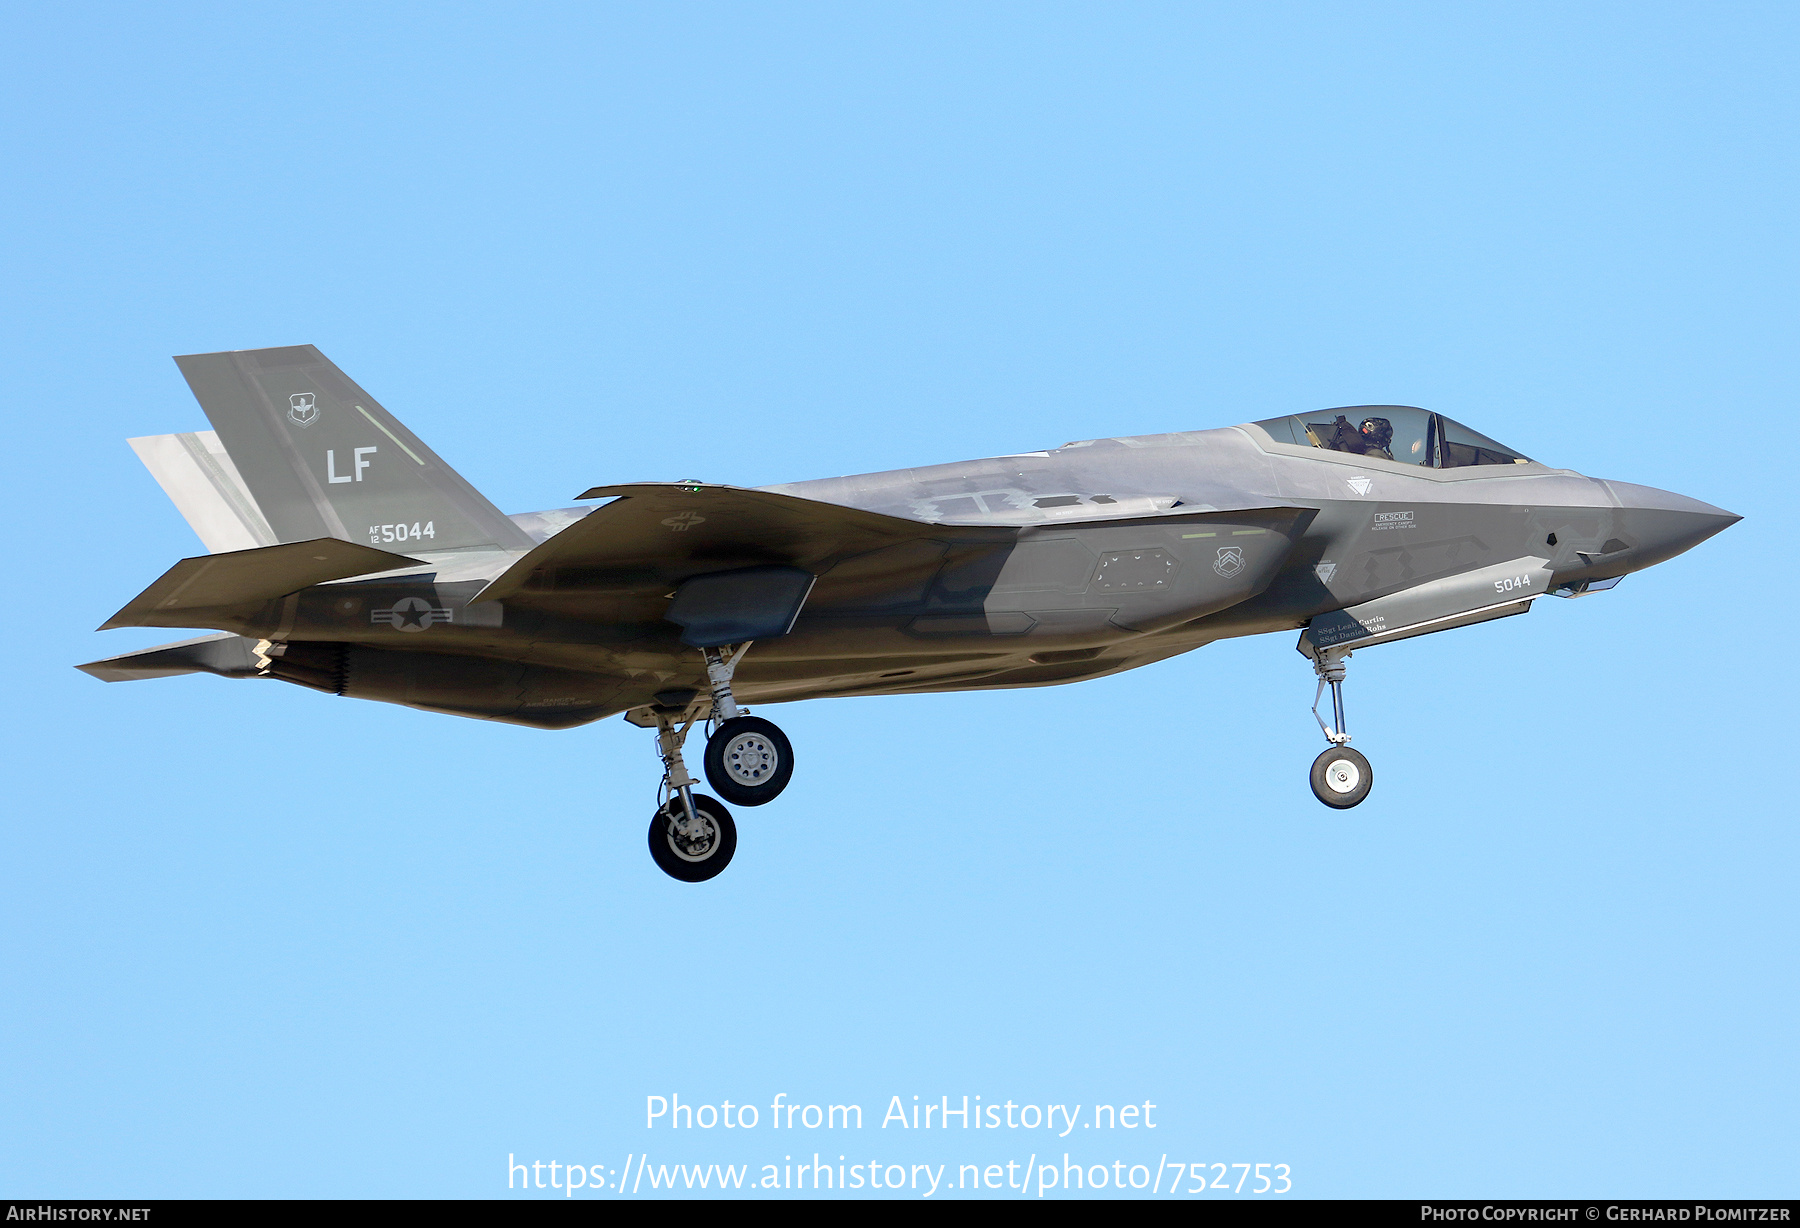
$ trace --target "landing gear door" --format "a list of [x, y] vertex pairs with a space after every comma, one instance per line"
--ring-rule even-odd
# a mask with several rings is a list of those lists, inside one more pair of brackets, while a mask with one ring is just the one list
[[681, 583], [665, 618], [683, 628], [682, 642], [694, 647], [709, 648], [783, 636], [791, 629], [816, 580], [813, 574], [802, 569], [783, 566], [762, 566], [696, 575]]
[[1439, 579], [1357, 605], [1314, 617], [1296, 645], [1301, 654], [1317, 659], [1323, 650], [1360, 648], [1527, 612], [1531, 601], [1549, 592], [1552, 583], [1549, 559], [1528, 556]]

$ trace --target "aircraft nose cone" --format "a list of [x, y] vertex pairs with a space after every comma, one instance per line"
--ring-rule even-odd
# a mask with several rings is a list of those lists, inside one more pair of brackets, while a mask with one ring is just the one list
[[1610, 481], [1605, 484], [1619, 500], [1620, 508], [1615, 514], [1615, 521], [1630, 546], [1629, 569], [1638, 570], [1672, 558], [1738, 522], [1742, 517], [1712, 505], [1666, 490]]

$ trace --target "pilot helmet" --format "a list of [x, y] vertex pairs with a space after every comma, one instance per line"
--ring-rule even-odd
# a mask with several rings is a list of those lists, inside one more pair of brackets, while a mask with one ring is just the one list
[[1390, 446], [1393, 436], [1393, 428], [1388, 418], [1370, 417], [1362, 421], [1360, 431], [1365, 437], [1384, 450]]

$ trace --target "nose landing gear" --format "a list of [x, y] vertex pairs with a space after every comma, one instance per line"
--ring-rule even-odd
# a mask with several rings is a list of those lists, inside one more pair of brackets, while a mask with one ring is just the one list
[[1326, 805], [1339, 809], [1354, 807], [1367, 797], [1372, 785], [1372, 770], [1366, 758], [1359, 752], [1346, 746], [1334, 746], [1318, 756], [1311, 767], [1310, 782], [1315, 796]]
[[[1310, 775], [1311, 790], [1321, 802], [1336, 809], [1346, 809], [1356, 806], [1368, 796], [1373, 782], [1372, 769], [1364, 756], [1347, 745], [1351, 739], [1347, 732], [1342, 686], [1346, 673], [1345, 661], [1352, 653], [1345, 648], [1321, 648], [1310, 654], [1319, 680], [1312, 711], [1331, 746], [1314, 760]], [[1328, 727], [1319, 713], [1319, 703], [1328, 684], [1331, 688], [1333, 724]]]

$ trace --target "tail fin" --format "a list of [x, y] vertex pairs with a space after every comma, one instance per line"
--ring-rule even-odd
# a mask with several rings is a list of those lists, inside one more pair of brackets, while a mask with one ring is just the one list
[[203, 431], [129, 439], [130, 445], [211, 553], [241, 550], [278, 544], [276, 537], [215, 431]]
[[312, 345], [179, 356], [175, 359], [277, 542], [286, 543], [329, 537], [371, 545], [403, 544], [410, 552], [473, 549], [530, 550], [533, 541]]

